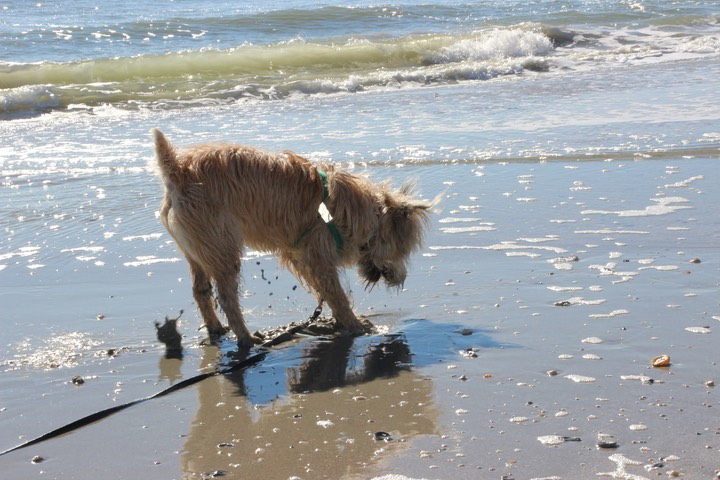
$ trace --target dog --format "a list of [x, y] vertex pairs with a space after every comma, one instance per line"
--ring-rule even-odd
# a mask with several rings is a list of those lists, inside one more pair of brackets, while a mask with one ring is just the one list
[[[323, 302], [328, 304], [340, 329], [348, 335], [362, 335], [368, 327], [357, 318], [341, 285], [338, 269], [355, 265], [367, 289], [382, 279], [387, 286], [401, 289], [406, 279], [408, 257], [421, 247], [430, 212], [436, 202], [414, 199], [414, 184], [410, 181], [394, 191], [387, 182], [377, 183], [326, 164], [315, 164], [292, 152], [270, 153], [251, 147], [232, 144], [203, 144], [177, 151], [159, 129], [153, 129], [158, 174], [165, 189], [159, 217], [189, 264], [193, 295], [209, 334], [220, 335], [227, 333], [216, 314], [212, 283], [216, 288], [218, 301], [239, 344], [249, 346], [259, 341], [247, 329], [239, 302], [238, 293], [241, 257], [246, 246], [271, 253]], [[318, 211], [323, 205], [332, 219], [324, 218]]]

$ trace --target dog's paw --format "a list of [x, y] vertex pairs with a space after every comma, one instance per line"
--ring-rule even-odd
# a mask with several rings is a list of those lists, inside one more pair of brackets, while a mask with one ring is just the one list
[[375, 329], [374, 325], [368, 320], [363, 318], [356, 321], [353, 325], [349, 327], [345, 326], [341, 326], [339, 332], [341, 335], [354, 336], [360, 336], [373, 333]]
[[367, 333], [373, 333], [376, 329], [375, 325], [368, 319], [366, 318], [360, 318], [359, 320], [366, 334]]
[[260, 337], [253, 335], [238, 337], [237, 343], [239, 347], [243, 348], [249, 348], [263, 343], [263, 341]]
[[230, 330], [229, 328], [221, 325], [212, 327], [205, 325], [206, 328], [209, 336], [213, 337], [217, 337], [222, 336], [227, 334]]

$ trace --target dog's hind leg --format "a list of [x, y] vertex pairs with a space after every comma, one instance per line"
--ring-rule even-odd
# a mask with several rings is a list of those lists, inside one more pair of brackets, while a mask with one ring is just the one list
[[188, 257], [187, 259], [189, 264], [192, 280], [192, 286], [193, 296], [197, 304], [204, 322], [209, 334], [214, 335], [221, 335], [226, 333], [227, 329], [222, 325], [217, 316], [214, 303], [212, 296], [212, 287], [210, 278], [200, 264]]
[[239, 279], [240, 261], [239, 256], [236, 252], [236, 258], [227, 258], [228, 267], [221, 272], [217, 272], [213, 275], [217, 285], [218, 293], [218, 300], [228, 320], [230, 327], [237, 337], [238, 344], [242, 346], [251, 346], [259, 340], [252, 336], [246, 326], [240, 306], [238, 296]]

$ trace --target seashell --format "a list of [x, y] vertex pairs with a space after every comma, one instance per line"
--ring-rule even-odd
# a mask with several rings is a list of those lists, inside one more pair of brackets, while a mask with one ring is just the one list
[[652, 367], [665, 367], [670, 365], [670, 356], [668, 355], [661, 355], [654, 357], [651, 362]]

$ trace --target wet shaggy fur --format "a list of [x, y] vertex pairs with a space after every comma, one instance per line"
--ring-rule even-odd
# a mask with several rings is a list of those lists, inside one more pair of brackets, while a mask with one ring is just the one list
[[[412, 195], [412, 183], [393, 191], [387, 183], [374, 184], [367, 179], [335, 168], [331, 165], [314, 165], [306, 159], [291, 152], [269, 153], [250, 147], [230, 144], [204, 144], [177, 151], [159, 130], [155, 129], [154, 134], [158, 173], [166, 190], [159, 214], [162, 222], [187, 260], [190, 268], [193, 294], [209, 333], [222, 334], [226, 332], [218, 318], [212, 294], [212, 283], [216, 286], [220, 306], [240, 344], [249, 345], [255, 341], [246, 327], [238, 300], [238, 286], [241, 258], [245, 245], [260, 251], [271, 252], [322, 300], [329, 305], [336, 320], [345, 331], [352, 334], [362, 333], [365, 328], [352, 311], [350, 302], [340, 283], [338, 268], [355, 265], [365, 282], [371, 286], [382, 279], [390, 287], [401, 287], [406, 279], [408, 256], [420, 247], [432, 202], [416, 200]], [[342, 245], [339, 249], [332, 233], [317, 211], [323, 200], [323, 183], [317, 169], [327, 172], [329, 196], [324, 202], [342, 238]]]

